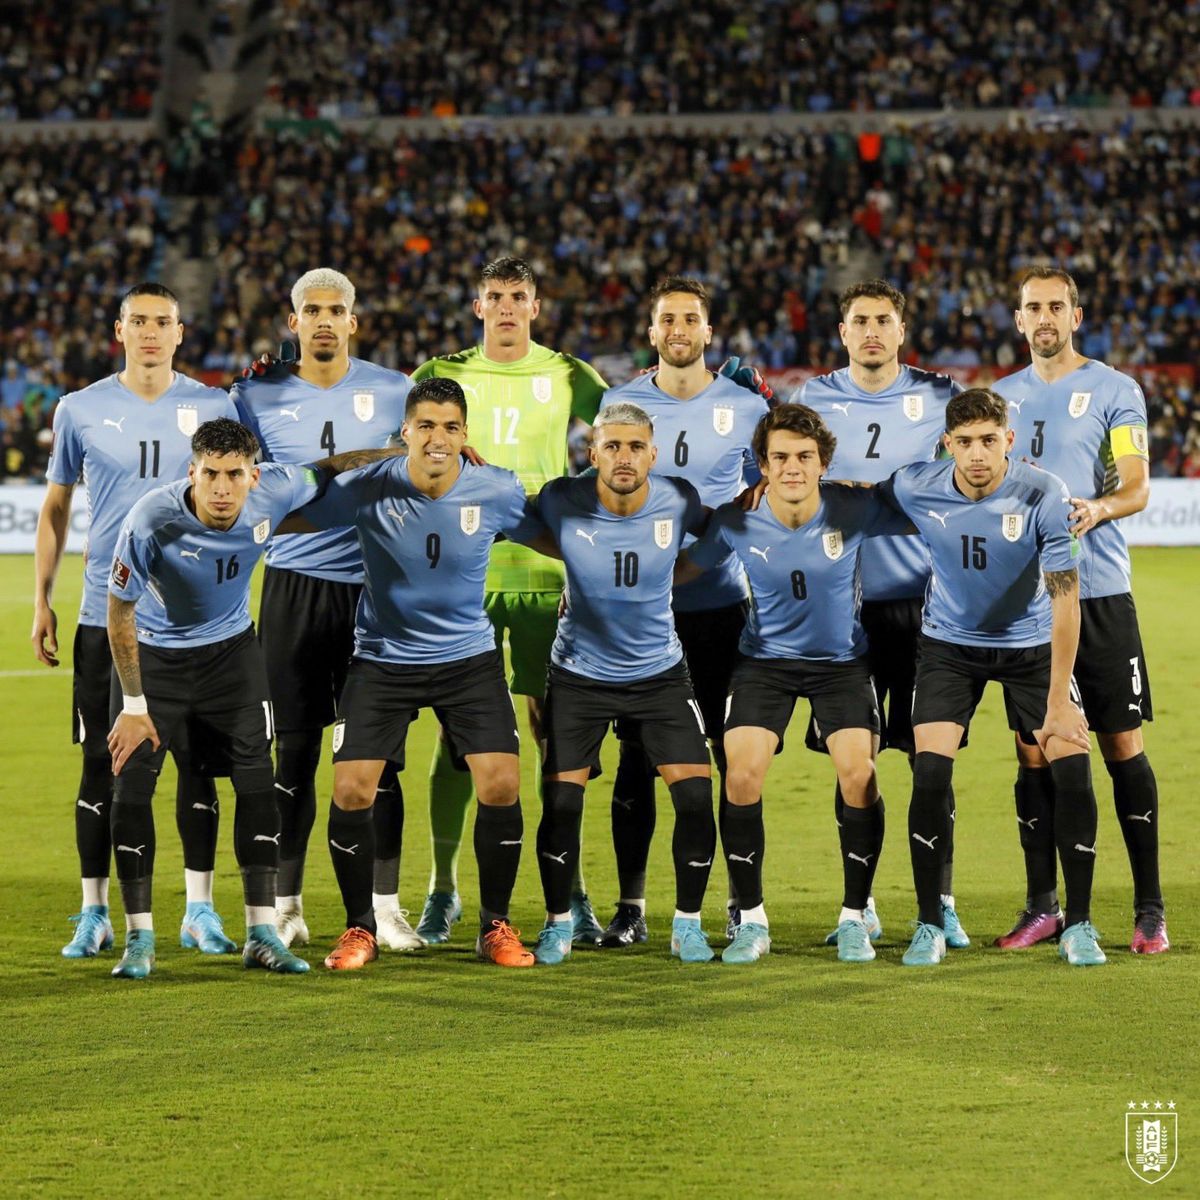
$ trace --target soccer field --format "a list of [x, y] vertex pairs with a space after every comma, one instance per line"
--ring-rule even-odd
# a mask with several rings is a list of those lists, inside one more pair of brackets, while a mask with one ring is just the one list
[[[663, 792], [651, 865], [649, 945], [627, 952], [578, 950], [562, 967], [502, 972], [474, 960], [472, 920], [462, 922], [449, 946], [382, 958], [363, 972], [334, 976], [319, 964], [343, 922], [318, 813], [305, 896], [314, 968], [307, 977], [276, 977], [178, 948], [175, 932], [183, 909], [182, 862], [173, 822], [174, 772], [168, 761], [157, 799], [159, 967], [144, 984], [110, 979], [116, 953], [76, 962], [58, 956], [79, 903], [72, 814], [80, 757], [69, 744], [70, 667], [39, 668], [29, 646], [33, 565], [28, 557], [0, 557], [0, 668], [5, 696], [3, 917], [0, 1193], [9, 1195], [420, 1196], [1083, 1196], [1138, 1194], [1124, 1158], [1124, 1115], [1130, 1102], [1176, 1102], [1180, 1162], [1156, 1196], [1200, 1193], [1195, 950], [1200, 868], [1185, 831], [1200, 824], [1200, 780], [1192, 715], [1200, 698], [1199, 550], [1137, 550], [1134, 579], [1158, 717], [1146, 736], [1162, 799], [1162, 870], [1173, 950], [1154, 960], [1131, 956], [1130, 874], [1102, 760], [1092, 755], [1101, 815], [1094, 915], [1110, 960], [1103, 969], [1068, 969], [1051, 945], [1009, 954], [988, 947], [1022, 905], [1024, 883], [1012, 799], [1015, 764], [997, 689], [990, 689], [957, 768], [956, 905], [974, 944], [931, 971], [900, 967], [915, 911], [904, 833], [909, 769], [896, 752], [880, 759], [890, 830], [874, 893], [886, 933], [874, 964], [840, 964], [822, 942], [841, 904], [829, 761], [804, 752], [801, 719], [767, 782], [766, 893], [774, 946], [755, 967], [684, 967], [666, 953], [672, 901], [669, 804]], [[419, 913], [429, 866], [426, 772], [434, 726], [425, 714], [410, 739], [401, 901]], [[589, 890], [603, 923], [616, 894], [608, 820], [613, 744], [607, 776], [589, 787], [583, 855]], [[543, 917], [531, 838], [538, 816], [525, 755], [527, 840], [512, 916], [530, 942]], [[240, 886], [232, 850], [233, 796], [225, 780], [216, 902], [235, 938], [242, 933]], [[66, 560], [55, 601], [66, 661], [77, 611], [80, 559]], [[713, 936], [723, 931], [723, 877], [714, 871], [704, 921]], [[460, 883], [472, 915], [476, 881], [467, 838]]]

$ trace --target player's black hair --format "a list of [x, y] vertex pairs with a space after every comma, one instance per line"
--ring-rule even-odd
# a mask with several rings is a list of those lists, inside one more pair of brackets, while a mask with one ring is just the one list
[[652, 289], [648, 298], [651, 321], [655, 319], [657, 304], [663, 296], [675, 293], [683, 293], [695, 296], [700, 300], [706, 320], [710, 312], [711, 300], [709, 292], [698, 279], [680, 275], [669, 275], [659, 280]]
[[121, 318], [124, 319], [130, 302], [136, 296], [153, 296], [165, 299], [173, 303], [179, 313], [180, 305], [177, 295], [164, 285], [156, 282], [144, 281], [133, 286], [126, 291], [121, 299], [119, 311]]
[[774, 431], [781, 430], [816, 441], [821, 466], [828, 466], [834, 456], [837, 440], [816, 411], [805, 405], [788, 403], [777, 406], [761, 418], [752, 434], [751, 447], [757, 461], [764, 470], [766, 466], [769, 436]]
[[537, 282], [531, 267], [525, 260], [514, 256], [502, 256], [487, 263], [481, 270], [479, 276], [480, 285], [489, 281], [503, 282], [518, 281], [527, 283], [531, 289], [536, 289]]
[[454, 403], [459, 407], [464, 424], [467, 419], [467, 403], [464, 391], [456, 380], [445, 377], [431, 376], [420, 381], [410, 390], [406, 399], [405, 412], [406, 421], [413, 414], [418, 404], [423, 401], [438, 403]]
[[197, 462], [206, 454], [219, 456], [231, 454], [255, 460], [260, 448], [257, 438], [247, 427], [229, 418], [221, 417], [201, 424], [193, 435], [191, 445], [193, 460]]
[[977, 387], [965, 391], [950, 399], [946, 409], [946, 432], [951, 433], [960, 426], [982, 421], [992, 422], [1002, 428], [1008, 428], [1008, 406], [1005, 399], [987, 387]]
[[1021, 306], [1024, 286], [1031, 280], [1057, 280], [1066, 284], [1072, 309], [1079, 308], [1079, 299], [1078, 288], [1072, 276], [1066, 271], [1060, 268], [1051, 266], [1036, 266], [1028, 269], [1021, 275], [1018, 287], [1018, 310]]
[[883, 279], [875, 278], [851, 285], [842, 291], [839, 297], [839, 309], [844, 320], [853, 302], [860, 298], [882, 299], [890, 302], [896, 311], [898, 321], [903, 319], [906, 299], [903, 293]]

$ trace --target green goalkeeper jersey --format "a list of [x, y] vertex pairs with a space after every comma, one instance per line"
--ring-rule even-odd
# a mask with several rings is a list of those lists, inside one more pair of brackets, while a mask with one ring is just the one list
[[[468, 441], [489, 464], [515, 471], [528, 494], [536, 495], [547, 481], [566, 475], [568, 466], [567, 432], [573, 417], [592, 423], [608, 385], [590, 365], [571, 356], [532, 342], [527, 356], [507, 364], [486, 359], [481, 346], [426, 361], [411, 375], [414, 382], [432, 376], [454, 378], [462, 387], [467, 400]], [[561, 564], [515, 543], [499, 542], [493, 547], [486, 584], [487, 591], [516, 592], [560, 591], [564, 578]]]

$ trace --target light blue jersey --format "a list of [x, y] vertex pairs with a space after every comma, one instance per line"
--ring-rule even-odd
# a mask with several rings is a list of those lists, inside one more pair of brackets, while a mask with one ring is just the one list
[[[761, 475], [750, 446], [753, 430], [768, 410], [765, 399], [722, 376], [716, 376], [706, 389], [688, 401], [679, 400], [662, 391], [655, 382], [656, 376], [647, 374], [607, 392], [605, 405], [625, 400], [639, 405], [651, 416], [658, 455], [653, 472], [683, 478], [694, 485], [704, 505], [713, 509], [734, 499], [748, 485], [757, 482]], [[706, 611], [738, 604], [747, 598], [745, 576], [735, 555], [730, 554], [700, 578], [674, 589], [674, 611]]]
[[660, 674], [680, 661], [683, 653], [675, 629], [670, 601], [675, 558], [689, 532], [700, 531], [705, 515], [698, 493], [688, 482], [671, 476], [650, 475], [648, 499], [635, 514], [620, 518], [600, 504], [595, 477], [554, 480], [545, 485], [538, 496], [538, 513], [560, 546], [567, 570], [566, 609], [559, 622], [551, 662], [575, 674], [611, 682], [632, 682]]
[[[240, 419], [254, 432], [262, 446], [263, 460], [284, 463], [306, 463], [351, 450], [384, 448], [403, 423], [406, 397], [413, 384], [407, 375], [352, 357], [347, 374], [334, 387], [322, 388], [294, 374], [281, 380], [257, 379], [237, 382], [233, 391]], [[331, 529], [318, 535], [283, 535], [272, 540], [267, 552], [267, 565], [327, 580], [360, 584], [364, 578], [361, 556], [353, 529]]]
[[[1013, 456], [1027, 457], [1064, 480], [1072, 496], [1091, 499], [1107, 495], [1120, 486], [1115, 460], [1126, 455], [1148, 458], [1146, 404], [1137, 381], [1095, 360], [1090, 360], [1055, 383], [1042, 383], [1031, 366], [996, 382], [993, 389], [1008, 401], [1010, 424], [1016, 434]], [[1087, 599], [1127, 593], [1132, 588], [1130, 558], [1123, 533], [1118, 522], [1105, 521], [1080, 538], [1080, 598]]]
[[1075, 569], [1078, 561], [1078, 542], [1068, 531], [1070, 507], [1067, 487], [1054, 475], [1010, 458], [1003, 483], [989, 496], [976, 502], [966, 498], [954, 484], [954, 460], [904, 467], [879, 488], [882, 494], [910, 519], [930, 548], [933, 568], [924, 607], [922, 631], [938, 641], [986, 647], [1020, 648], [1046, 644], [1051, 638], [1051, 608], [1042, 573]]
[[149, 403], [124, 386], [116, 373], [60, 399], [53, 418], [54, 443], [46, 478], [53, 483], [71, 487], [82, 479], [86, 490], [89, 518], [79, 624], [106, 626], [108, 575], [121, 524], [139, 499], [164, 484], [186, 476], [191, 457], [191, 437], [200, 424], [219, 418], [238, 419], [228, 394], [177, 373], [164, 395]]
[[495, 467], [461, 464], [459, 477], [445, 494], [432, 500], [412, 484], [407, 458], [390, 458], [335, 478], [319, 501], [306, 508], [302, 516], [320, 530], [354, 525], [365, 569], [365, 584], [356, 616], [355, 655], [372, 661], [415, 665], [457, 661], [492, 650], [496, 645], [495, 630], [484, 610], [484, 588], [492, 542], [500, 533], [521, 542], [543, 531], [514, 472]]
[[[854, 385], [849, 367], [808, 380], [790, 400], [813, 407], [837, 438], [837, 447], [826, 478], [879, 484], [902, 466], [937, 459], [940, 450], [947, 402], [963, 389], [949, 377], [903, 365], [895, 382], [883, 392], [869, 393]], [[929, 554], [921, 539], [909, 537], [881, 537], [873, 541], [862, 563], [863, 598], [868, 601], [915, 598], [924, 595], [930, 572]]]
[[138, 502], [121, 526], [108, 583], [110, 593], [124, 600], [140, 601], [136, 614], [138, 640], [154, 646], [184, 648], [224, 641], [250, 628], [249, 597], [251, 576], [274, 528], [293, 510], [313, 500], [323, 484], [319, 473], [310, 467], [263, 464], [258, 486], [252, 489], [238, 518], [228, 530], [216, 530], [203, 524], [186, 503], [191, 486], [187, 478], [157, 489]]
[[908, 519], [892, 510], [874, 490], [821, 482], [819, 508], [807, 523], [793, 530], [781, 523], [765, 500], [755, 512], [745, 512], [735, 504], [724, 505], [714, 513], [706, 533], [687, 552], [696, 565], [705, 566], [732, 551], [744, 566], [750, 582], [751, 610], [740, 641], [740, 652], [750, 657], [768, 659], [801, 659], [838, 662], [852, 661], [866, 653], [866, 639], [859, 618], [861, 604], [860, 559], [864, 539], [876, 535], [898, 535], [911, 526]]

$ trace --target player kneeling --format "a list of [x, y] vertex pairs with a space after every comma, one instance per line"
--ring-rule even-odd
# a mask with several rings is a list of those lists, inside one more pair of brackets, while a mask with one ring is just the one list
[[845, 891], [836, 939], [841, 961], [864, 962], [875, 958], [866, 909], [883, 841], [883, 806], [874, 772], [880, 725], [873, 683], [864, 661], [866, 639], [859, 617], [859, 552], [865, 536], [902, 532], [912, 528], [868, 489], [821, 481], [835, 451], [836, 440], [812, 408], [785, 404], [760, 419], [751, 446], [767, 481], [766, 503], [750, 513], [731, 503], [717, 509], [704, 536], [681, 556], [676, 579], [689, 580], [734, 553], [745, 567], [753, 599], [727, 701], [724, 739], [729, 807], [722, 834], [728, 870], [741, 904], [741, 921], [722, 958], [729, 963], [752, 963], [769, 951], [770, 941], [762, 887], [764, 840], [762, 787], [773, 756], [780, 752], [797, 697], [808, 699], [834, 764], [846, 808], [840, 829]]

